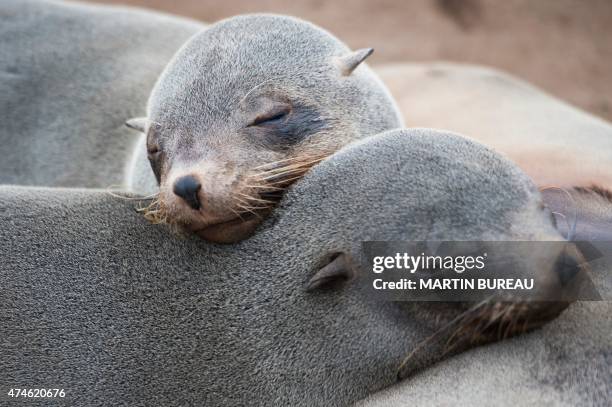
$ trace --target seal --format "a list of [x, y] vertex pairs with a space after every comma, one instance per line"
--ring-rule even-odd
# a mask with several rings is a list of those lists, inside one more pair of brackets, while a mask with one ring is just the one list
[[206, 25], [192, 20], [130, 7], [96, 5], [70, 2], [25, 0], [5, 0], [0, 2], [0, 93], [0, 184], [63, 187], [106, 188], [110, 186], [125, 188], [125, 167], [132, 157], [135, 146], [133, 132], [123, 126], [126, 118], [145, 114], [146, 101], [157, 79], [178, 48]]
[[415, 127], [444, 128], [464, 134], [508, 156], [541, 188], [544, 202], [557, 215], [557, 224], [564, 235], [576, 240], [607, 241], [612, 237], [612, 124], [550, 95], [523, 80], [492, 68], [470, 65], [447, 63], [403, 63], [377, 67], [377, 72], [395, 97], [402, 112]]
[[540, 186], [554, 185], [565, 188], [586, 187], [593, 184], [612, 190], [612, 124], [550, 95], [533, 85], [502, 71], [484, 66], [437, 62], [433, 63], [404, 63], [379, 66], [376, 71], [389, 88], [405, 117], [410, 117], [411, 125], [418, 127], [444, 128], [467, 135], [503, 153], [515, 162]]
[[[562, 312], [562, 306], [549, 302], [535, 302], [526, 308], [518, 303], [469, 305], [403, 301], [373, 301], [362, 282], [371, 269], [357, 267], [364, 253], [360, 241], [485, 240], [557, 240], [561, 238], [532, 181], [510, 161], [470, 139], [426, 128], [386, 132], [351, 144], [313, 168], [290, 191], [257, 234], [234, 245], [203, 244], [199, 239], [173, 239], [164, 228], [152, 228], [131, 210], [132, 204], [99, 190], [1, 187], [0, 250], [4, 289], [0, 291], [0, 339], [9, 346], [0, 346], [1, 383], [51, 382], [57, 377], [65, 378], [75, 405], [90, 405], [92, 399], [108, 405], [132, 404], [161, 405], [241, 405], [334, 406], [347, 406], [412, 374], [412, 369], [424, 369], [458, 351], [477, 344], [517, 334]], [[609, 325], [610, 306], [580, 313], [556, 329], [534, 334], [542, 340], [535, 350], [509, 341], [506, 353], [497, 347], [480, 371], [503, 382], [508, 374], [497, 358], [508, 352], [511, 360], [525, 354], [531, 374], [548, 374], [543, 389], [558, 388], [584, 396], [586, 391], [605, 399], [600, 390], [607, 384], [609, 341], [604, 329], [579, 329], [578, 342], [568, 343], [572, 328]], [[559, 289], [563, 252], [546, 252], [546, 261], [533, 263], [524, 272], [549, 284], [537, 285], [546, 290]], [[354, 260], [356, 278], [349, 279], [335, 260], [342, 257]], [[549, 380], [564, 382], [569, 362], [580, 379], [563, 386], [549, 386]], [[468, 355], [462, 372], [481, 359]], [[541, 351], [554, 336], [555, 353]], [[440, 375], [429, 375], [431, 383], [440, 383]], [[601, 279], [606, 277], [605, 263], [601, 262]], [[534, 389], [532, 379], [523, 388]], [[419, 404], [427, 404], [428, 392]]]
[[177, 53], [161, 75], [149, 98], [146, 118], [128, 120], [127, 125], [146, 134], [147, 156], [159, 185], [159, 197], [147, 213], [154, 220], [177, 225], [210, 241], [228, 243], [247, 238], [280, 198], [284, 190], [317, 163], [352, 141], [390, 129], [402, 127], [401, 116], [387, 89], [378, 78], [363, 62], [374, 51], [370, 48], [353, 51], [328, 32], [308, 22], [290, 17], [274, 15], [243, 15], [220, 21], [190, 39]]
[[[535, 188], [509, 161], [465, 138], [422, 129], [371, 137], [339, 152], [311, 170], [267, 220], [270, 227], [238, 245], [206, 245], [195, 239], [171, 239], [163, 228], [150, 228], [131, 209], [131, 203], [94, 189], [0, 187], [0, 248], [4, 289], [0, 293], [2, 320], [0, 336], [8, 346], [0, 346], [0, 383], [53, 382], [63, 377], [74, 404], [128, 404], [243, 405], [283, 404], [296, 406], [345, 405], [396, 382], [398, 364], [412, 354], [427, 366], [448, 355], [436, 345], [473, 345], [472, 334], [489, 324], [476, 324], [447, 341], [429, 342], [416, 354], [411, 353], [461, 311], [454, 306], [446, 318], [433, 305], [367, 301], [336, 259], [361, 257], [357, 241], [379, 238], [389, 240], [456, 239], [546, 240], [559, 238]], [[465, 364], [448, 366], [441, 374], [420, 375], [415, 382], [422, 395], [414, 404], [429, 404], [446, 376], [457, 391], [444, 394], [457, 400], [467, 393], [460, 389], [481, 387], [483, 374], [504, 389], [523, 394], [543, 394], [543, 402], [550, 401], [548, 390], [563, 392], [561, 400], [585, 399], [602, 405], [605, 399], [608, 345], [608, 301], [575, 303], [561, 326], [528, 337], [520, 346], [514, 341], [493, 349], [487, 358], [467, 354]], [[132, 80], [150, 76], [154, 60], [165, 56], [158, 47], [178, 35], [149, 14], [132, 19], [95, 9], [90, 13], [67, 13], [75, 4], [17, 1], [11, 3], [28, 6], [22, 14], [0, 12], [0, 16], [21, 27], [33, 18], [41, 23], [25, 26], [19, 34], [36, 33], [31, 28], [88, 29], [67, 37], [60, 50], [78, 53], [85, 82], [80, 94], [120, 91], [95, 111], [114, 120], [94, 134], [102, 136], [129, 111], [117, 104], [129, 89], [144, 93], [145, 85], [135, 82], [110, 87], [108, 81], [90, 81], [92, 70], [101, 64], [85, 64], [81, 39], [93, 33], [98, 45], [103, 32], [111, 32], [122, 39], [155, 39], [161, 43], [117, 53], [117, 65], [130, 72]], [[93, 116], [61, 116], [67, 147], [60, 156], [65, 162], [79, 158], [101, 178], [89, 185], [107, 186], [99, 168], [121, 168], [121, 156], [101, 154], [99, 144], [91, 155], [69, 149], [94, 130]], [[496, 312], [486, 321], [507, 334], [522, 326], [516, 318], [532, 320], [534, 309], [516, 307], [508, 313]], [[58, 106], [41, 97], [35, 99], [45, 109], [19, 106], [37, 116], [24, 116], [21, 122], [42, 126]], [[7, 132], [6, 146], [19, 158], [23, 132]], [[527, 365], [523, 383], [508, 384], [508, 366]], [[554, 255], [545, 266], [532, 269], [542, 276], [560, 274]], [[66, 25], [56, 25], [42, 10], [57, 8]], [[484, 319], [480, 308], [468, 313], [467, 323]], [[94, 62], [109, 56], [99, 49], [91, 54]], [[479, 391], [482, 403], [491, 402], [491, 391]], [[138, 62], [131, 65], [118, 62], [128, 54]], [[572, 371], [579, 380], [566, 381], [569, 362]], [[46, 34], [44, 45], [63, 38]], [[39, 65], [48, 81], [51, 71], [46, 64]], [[81, 99], [70, 98], [70, 102], [93, 109]], [[605, 280], [606, 264], [598, 261], [601, 277]], [[552, 342], [553, 353], [540, 350]], [[543, 386], [534, 386], [542, 376], [547, 379]], [[62, 73], [76, 73], [62, 64]], [[69, 127], [79, 123], [82, 133]], [[605, 190], [596, 194], [607, 201]], [[416, 397], [413, 390], [404, 397]]]

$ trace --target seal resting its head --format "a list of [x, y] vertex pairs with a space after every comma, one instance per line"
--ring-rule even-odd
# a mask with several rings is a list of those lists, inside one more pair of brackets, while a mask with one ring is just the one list
[[208, 240], [227, 243], [243, 239], [251, 233], [278, 200], [284, 188], [300, 177], [312, 166], [351, 141], [402, 126], [400, 115], [386, 88], [368, 67], [359, 65], [371, 54], [372, 48], [352, 51], [334, 36], [310, 23], [289, 17], [272, 15], [244, 15], [224, 20], [197, 34], [180, 49], [158, 80], [149, 100], [146, 118], [129, 120], [128, 125], [145, 132], [148, 157], [160, 187], [154, 214], [156, 218], [180, 226]]
[[[360, 241], [470, 240], [475, 241], [554, 241], [562, 239], [533, 182], [510, 161], [474, 141], [439, 130], [413, 129], [387, 132], [348, 146], [313, 168], [288, 193], [257, 234], [235, 245], [202, 244], [198, 239], [172, 239], [164, 228], [150, 228], [130, 210], [132, 203], [95, 190], [79, 190], [0, 188], [3, 227], [0, 231], [1, 274], [3, 279], [0, 338], [11, 346], [0, 346], [0, 382], [26, 383], [34, 378], [44, 383], [59, 377], [70, 383], [74, 405], [90, 405], [93, 399], [109, 405], [171, 405], [240, 406], [346, 406], [469, 347], [522, 333], [562, 311], [563, 304], [536, 301], [546, 292], [534, 292], [533, 305], [484, 303], [469, 307], [460, 303], [376, 301], [366, 283], [372, 269], [359, 263], [364, 254]], [[529, 262], [524, 275], [537, 278], [543, 291], [564, 290], [565, 273], [558, 259], [573, 260], [561, 250], [546, 252], [547, 264]], [[597, 386], [605, 380], [606, 360], [584, 349], [569, 356], [592, 361]], [[526, 367], [547, 378], [550, 353], [536, 348], [534, 355], [543, 355]], [[559, 347], [553, 366], [567, 363], [567, 346]], [[575, 325], [566, 324], [558, 332], [564, 338]], [[577, 369], [582, 384], [592, 377]], [[564, 369], [554, 377], [565, 380]], [[36, 246], [36, 256], [32, 256], [32, 241]], [[92, 227], [101, 232], [91, 236]]]

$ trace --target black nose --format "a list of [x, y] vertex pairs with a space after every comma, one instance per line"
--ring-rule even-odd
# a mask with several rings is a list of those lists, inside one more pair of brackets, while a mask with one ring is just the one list
[[201, 188], [200, 182], [194, 177], [190, 175], [181, 177], [174, 182], [173, 191], [176, 195], [180, 197], [193, 209], [198, 210], [201, 206], [199, 198], [198, 193]]

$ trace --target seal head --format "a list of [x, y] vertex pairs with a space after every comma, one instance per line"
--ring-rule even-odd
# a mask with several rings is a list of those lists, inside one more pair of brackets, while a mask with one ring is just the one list
[[148, 157], [160, 187], [155, 214], [163, 220], [180, 226], [208, 240], [219, 242], [233, 242], [247, 237], [280, 198], [284, 189], [306, 172], [309, 168], [351, 141], [402, 126], [400, 115], [387, 90], [374, 73], [361, 63], [372, 53], [372, 48], [352, 51], [334, 36], [310, 23], [295, 18], [273, 15], [244, 15], [224, 20], [197, 34], [180, 49], [158, 80], [148, 102], [148, 118], [129, 120], [128, 125], [146, 133]]

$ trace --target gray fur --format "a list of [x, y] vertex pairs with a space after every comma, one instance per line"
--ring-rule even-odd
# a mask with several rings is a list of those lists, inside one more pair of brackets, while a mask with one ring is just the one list
[[[248, 104], [272, 93], [314, 105], [336, 131], [331, 131], [334, 137], [362, 138], [388, 129], [402, 127], [400, 115], [386, 88], [369, 68], [363, 65], [345, 78], [341, 78], [342, 71], [335, 62], [352, 53], [345, 45], [329, 33], [310, 23], [290, 17], [273, 15], [244, 15], [217, 22], [188, 41], [174, 57], [159, 79], [148, 102], [148, 118], [161, 126], [160, 137], [166, 141], [169, 155], [188, 155], [185, 146], [190, 145], [189, 153], [203, 160], [206, 149], [221, 143], [239, 147], [241, 142], [234, 134], [247, 124], [254, 111]], [[340, 128], [349, 134], [340, 134]]]
[[[575, 304], [560, 317], [539, 331], [504, 342], [474, 349], [436, 366], [421, 374], [373, 395], [357, 405], [361, 407], [403, 407], [411, 405], [450, 406], [516, 406], [527, 407], [554, 406], [558, 407], [591, 406], [608, 406], [612, 396], [612, 390], [610, 384], [612, 380], [610, 334], [612, 330], [612, 301], [598, 302], [582, 302]], [[600, 268], [599, 272], [609, 273], [609, 269]]]
[[[573, 223], [577, 216], [577, 240], [612, 240], [612, 200], [590, 193], [574, 191], [573, 187], [588, 188], [594, 185], [600, 189], [612, 189], [612, 124], [570, 105], [507, 73], [481, 66], [447, 63], [403, 63], [381, 66], [377, 70], [397, 99], [402, 112], [413, 125], [447, 129], [467, 135], [508, 156], [541, 187], [555, 187], [544, 191], [545, 202], [553, 209], [567, 218], [559, 218], [559, 225], [567, 232], [567, 222]], [[558, 188], [569, 190], [570, 198]]]
[[191, 20], [126, 7], [108, 7], [50, 1], [4, 0], [0, 3], [0, 157], [0, 183], [27, 185], [101, 187], [116, 185], [125, 186], [125, 170], [138, 136], [122, 125], [127, 118], [144, 114], [144, 105], [157, 77], [178, 47], [204, 26]]
[[448, 63], [403, 63], [381, 66], [376, 70], [390, 88], [397, 100], [402, 112], [412, 125], [446, 129], [467, 135], [503, 153], [516, 163], [540, 186], [556, 186], [565, 187], [598, 185], [612, 189], [612, 124], [550, 95], [530, 84], [505, 72], [482, 66]]
[[[0, 187], [0, 384], [2, 405], [11, 386], [59, 386], [67, 388], [69, 405], [101, 405], [320, 404], [349, 403], [392, 383], [399, 358], [434, 328], [428, 324], [435, 316], [420, 308], [398, 313], [390, 303], [371, 307], [348, 287], [340, 292], [306, 294], [301, 292], [328, 252], [353, 247], [354, 240], [378, 235], [382, 224], [390, 225], [386, 238], [410, 238], [414, 236], [481, 236], [491, 231], [497, 236], [558, 238], [536, 208], [539, 199], [526, 177], [495, 154], [452, 136], [439, 144], [423, 138], [441, 135], [418, 130], [416, 139], [378, 139], [371, 152], [368, 144], [333, 158], [296, 186], [275, 218], [269, 220], [261, 234], [231, 249], [192, 239], [179, 240], [162, 227], [150, 225], [133, 211], [134, 204], [100, 191]], [[130, 9], [79, 5], [45, 1], [5, 0], [0, 3], [0, 38], [15, 38], [74, 61], [71, 81], [82, 98], [58, 99], [58, 92], [36, 93], [50, 84], [68, 82], [66, 68], [44, 52], [45, 60], [33, 59], [28, 47], [15, 47], [12, 41], [0, 42], [1, 181], [34, 185], [105, 186], [124, 180], [123, 164], [133, 142], [121, 121], [140, 114], [151, 84], [173, 52], [170, 48], [201, 28], [193, 22]], [[602, 336], [609, 334], [608, 302], [590, 309], [572, 307], [556, 325], [521, 340], [484, 348], [450, 360], [406, 383], [423, 392], [400, 392], [401, 404], [491, 404], [493, 385], [500, 405], [541, 404], [551, 400], [577, 400], [589, 404], [606, 403], [609, 378], [609, 347]], [[91, 81], [99, 68], [97, 54], [116, 67], [121, 86], [101, 87], [107, 81]], [[153, 178], [146, 160], [132, 160], [143, 170], [127, 177], [136, 187]], [[469, 180], [494, 180], [468, 185], [475, 198], [461, 193], [452, 171], [459, 171]], [[470, 222], [488, 205], [486, 222], [464, 231], [453, 221]], [[31, 70], [23, 79], [6, 68], [22, 56], [30, 63], [17, 65]], [[40, 153], [36, 140], [43, 146], [64, 145], [61, 163], [57, 155]], [[422, 206], [440, 201], [436, 207], [440, 222], [410, 214], [430, 213]], [[108, 135], [110, 143], [89, 151], [92, 138]], [[446, 164], [436, 168], [430, 161], [438, 146]], [[453, 199], [443, 199], [439, 188], [453, 189]], [[402, 217], [387, 210], [402, 201]], [[530, 366], [531, 376], [522, 374], [521, 360]], [[86, 57], [96, 42], [105, 46]], [[103, 113], [104, 121], [92, 112], [92, 104]], [[98, 38], [116, 38], [116, 42], [102, 42]], [[428, 176], [409, 170], [411, 165]]]
[[[262, 195], [252, 185], [265, 183], [254, 179], [263, 167], [290, 159], [307, 161], [318, 155], [328, 155], [350, 142], [387, 130], [403, 127], [400, 114], [388, 91], [375, 74], [362, 62], [372, 53], [371, 49], [352, 51], [334, 36], [311, 23], [287, 16], [255, 14], [233, 17], [216, 23], [192, 38], [177, 52], [156, 83], [148, 102], [146, 135], [149, 146], [160, 152], [151, 162], [160, 186], [159, 200], [167, 219], [199, 234], [208, 240], [228, 242], [246, 237], [257, 225], [256, 221], [244, 222], [228, 233], [207, 233], [211, 225], [225, 224], [253, 211], [245, 208], [260, 207]], [[198, 202], [196, 211], [173, 192], [175, 182], [187, 175], [201, 187], [194, 195]], [[141, 179], [145, 171], [145, 150], [139, 146], [132, 173], [139, 180], [130, 182], [130, 188], [146, 194], [153, 191], [152, 184]], [[287, 113], [274, 124], [258, 125], [257, 118], [274, 116], [281, 105]]]
[[344, 149], [314, 168], [288, 193], [280, 208], [254, 237], [233, 246], [212, 245], [195, 238], [176, 239], [165, 227], [149, 224], [133, 210], [134, 203], [97, 191], [3, 187], [0, 192], [0, 232], [1, 262], [0, 375], [0, 386], [49, 386], [66, 388], [70, 405], [346, 405], [395, 382], [399, 361], [436, 328], [436, 307], [367, 301], [355, 283], [333, 290], [306, 293], [307, 282], [329, 253], [344, 252], [357, 259], [361, 240], [484, 239], [560, 239], [548, 216], [539, 206], [540, 196], [530, 180], [511, 163], [483, 146], [459, 136], [432, 130], [402, 130], [379, 135]]

